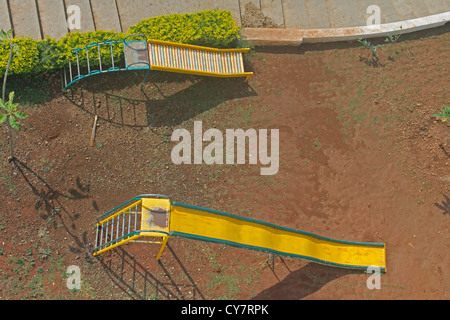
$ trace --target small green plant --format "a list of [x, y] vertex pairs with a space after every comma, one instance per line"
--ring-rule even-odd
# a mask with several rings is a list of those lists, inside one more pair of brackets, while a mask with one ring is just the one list
[[5, 123], [7, 124], [10, 140], [9, 138], [10, 146], [10, 161], [13, 160], [13, 151], [15, 143], [16, 138], [14, 130], [19, 130], [20, 126], [17, 119], [24, 119], [29, 116], [25, 113], [18, 111], [18, 104], [14, 104], [14, 91], [10, 92], [9, 99], [6, 103], [6, 86], [9, 68], [10, 68], [12, 60], [14, 53], [19, 53], [17, 49], [16, 45], [13, 41], [13, 30], [11, 29], [5, 32], [3, 29], [0, 29], [0, 42], [9, 44], [9, 53], [8, 60], [4, 75], [2, 90], [2, 96], [0, 100], [0, 107], [6, 111], [6, 114], [0, 114], [0, 124]]
[[3, 99], [0, 99], [0, 107], [7, 112], [4, 114], [0, 115], [0, 124], [4, 122], [8, 122], [14, 130], [20, 130], [20, 125], [17, 119], [24, 119], [28, 117], [28, 114], [19, 111], [18, 108], [19, 104], [18, 103], [14, 103], [14, 91], [9, 92], [9, 98], [8, 102], [3, 101]]
[[437, 113], [432, 116], [437, 117], [443, 122], [446, 122], [450, 117], [450, 106], [444, 106], [440, 113]]
[[314, 146], [317, 148], [321, 147], [321, 143], [317, 140], [314, 141]]
[[385, 39], [385, 43], [389, 44], [388, 45], [387, 49], [388, 47], [389, 49], [390, 45], [396, 42], [397, 42], [401, 35], [402, 26], [400, 26], [400, 30], [397, 31], [392, 34], [388, 34], [387, 38]]
[[48, 248], [44, 249], [40, 248], [42, 249], [39, 249], [39, 254], [41, 255], [40, 258], [41, 261], [46, 259], [50, 256], [52, 252], [51, 249]]
[[[394, 56], [391, 52], [391, 50], [390, 48], [392, 44], [396, 43], [399, 39], [401, 35], [402, 26], [400, 26], [400, 29], [396, 31], [392, 34], [388, 34], [388, 35], [384, 42], [388, 45], [386, 46], [385, 50], [389, 53], [389, 59], [392, 61], [394, 61], [395, 57]], [[396, 49], [395, 53], [397, 54], [399, 53]]]
[[375, 45], [366, 39], [359, 38], [357, 41], [363, 45], [363, 47], [371, 51], [373, 60], [378, 60], [379, 58], [377, 51], [378, 48], [381, 48], [381, 45]]
[[9, 131], [10, 139], [9, 138], [10, 144], [10, 159], [13, 159], [13, 153], [16, 137], [14, 131], [15, 129], [16, 131], [20, 130], [20, 125], [17, 119], [24, 119], [28, 117], [28, 114], [19, 111], [18, 108], [19, 104], [14, 103], [14, 90], [9, 95], [9, 99], [6, 103], [3, 99], [0, 99], [0, 106], [6, 113], [0, 115], [0, 124], [6, 123]]
[[9, 52], [7, 65], [6, 65], [3, 83], [2, 92], [2, 99], [5, 100], [5, 95], [6, 85], [9, 68], [10, 68], [15, 49], [15, 43], [11, 40], [13, 40], [13, 30], [11, 29], [7, 31], [0, 29], [0, 40], [1, 42], [6, 44], [9, 48]]

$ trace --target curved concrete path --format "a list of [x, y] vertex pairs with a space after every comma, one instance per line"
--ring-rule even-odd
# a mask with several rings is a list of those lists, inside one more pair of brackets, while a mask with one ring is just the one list
[[450, 1], [446, 0], [163, 0], [10, 0], [0, 0], [0, 28], [7, 29], [13, 28], [15, 36], [26, 36], [39, 39], [49, 36], [57, 38], [64, 36], [68, 32], [77, 30], [69, 30], [66, 22], [68, 17], [67, 9], [74, 4], [80, 8], [81, 27], [80, 31], [107, 30], [122, 31], [126, 32], [130, 26], [135, 24], [145, 18], [167, 14], [191, 12], [213, 8], [226, 9], [231, 11], [236, 22], [240, 25], [246, 12], [246, 6], [250, 1], [267, 17], [272, 19], [280, 28], [291, 29], [314, 29], [345, 28], [366, 26], [371, 13], [367, 13], [368, 6], [375, 5], [380, 8], [380, 24], [388, 24], [400, 21], [410, 20], [450, 12]]

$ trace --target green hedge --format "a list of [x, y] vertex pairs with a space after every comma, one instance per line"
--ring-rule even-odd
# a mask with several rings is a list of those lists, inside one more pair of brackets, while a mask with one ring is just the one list
[[[125, 33], [117, 33], [110, 31], [99, 30], [97, 31], [81, 33], [77, 32], [68, 34], [57, 42], [57, 47], [59, 52], [56, 65], [61, 66], [70, 59], [72, 63], [76, 63], [76, 56], [70, 51], [75, 48], [82, 48], [91, 43], [101, 43], [107, 40], [114, 39], [120, 41], [125, 38]], [[93, 66], [98, 66], [98, 48], [96, 46], [89, 49], [90, 65]], [[102, 61], [106, 62], [111, 60], [110, 46], [101, 46], [101, 51]], [[117, 45], [113, 47], [114, 60], [119, 61], [123, 59], [123, 51], [122, 47]], [[79, 57], [80, 65], [85, 66], [87, 65], [86, 50], [79, 51]]]
[[[128, 33], [119, 33], [102, 30], [82, 33], [78, 32], [70, 33], [58, 40], [49, 37], [43, 40], [34, 40], [30, 38], [16, 38], [12, 40], [18, 48], [13, 58], [9, 74], [27, 74], [60, 69], [70, 59], [75, 64], [76, 56], [70, 51], [75, 48], [82, 48], [93, 42], [100, 43], [110, 39], [122, 40], [128, 35], [137, 33], [146, 35], [149, 39], [169, 41], [190, 44], [224, 48], [236, 45], [240, 38], [240, 29], [235, 23], [229, 11], [215, 9], [192, 13], [167, 15], [146, 19], [129, 28]], [[4, 75], [9, 55], [9, 43], [2, 41], [0, 45], [0, 75]], [[116, 45], [113, 53], [115, 61], [123, 61], [123, 50]], [[110, 61], [110, 49], [107, 45], [103, 47], [101, 53], [104, 61]], [[86, 52], [80, 52], [80, 64], [86, 67]], [[89, 52], [90, 57], [96, 57], [98, 53], [96, 47]], [[93, 58], [89, 63], [94, 67], [99, 62]]]
[[182, 43], [220, 48], [226, 48], [240, 37], [240, 29], [235, 23], [230, 11], [218, 10], [207, 10], [202, 12], [183, 14], [176, 14], [160, 16], [146, 19], [131, 27], [128, 32], [131, 33], [145, 34], [149, 39], [161, 40]]
[[[15, 51], [14, 57], [11, 62], [10, 70], [10, 74], [22, 74], [31, 73], [39, 70], [39, 64], [40, 60], [39, 57], [38, 42], [30, 38], [14, 38], [12, 41], [17, 49]], [[9, 43], [5, 42], [0, 42], [0, 74], [3, 75], [5, 71], [8, 61], [10, 52], [10, 47]]]

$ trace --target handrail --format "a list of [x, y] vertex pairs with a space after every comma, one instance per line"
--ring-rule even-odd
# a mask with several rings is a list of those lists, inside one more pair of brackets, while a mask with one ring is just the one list
[[[134, 67], [136, 69], [133, 69], [134, 64], [135, 65], [144, 64], [144, 65], [148, 65], [148, 66], [150, 70], [151, 65], [149, 63], [145, 62], [134, 62], [136, 63], [132, 63], [128, 65], [127, 65], [125, 69], [128, 70], [135, 70], [140, 67]], [[143, 67], [142, 69], [144, 69]], [[145, 69], [147, 69], [146, 67]]]
[[[137, 206], [142, 203], [142, 199], [133, 203], [127, 207], [116, 212], [112, 215], [103, 220], [98, 222], [97, 225], [98, 226], [103, 224], [113, 219], [121, 214], [122, 214], [128, 210], [131, 210], [132, 208]], [[134, 213], [137, 214], [137, 212]]]
[[109, 44], [110, 45], [115, 44], [119, 44], [119, 45], [124, 42], [123, 41], [119, 41], [115, 39], [108, 39], [103, 42], [99, 43], [95, 42], [91, 42], [87, 44], [83, 47], [79, 47], [71, 49], [71, 53], [76, 53], [82, 50], [85, 50], [93, 47], [98, 46]]
[[116, 243], [121, 241], [125, 238], [130, 237], [128, 236], [140, 235], [140, 231], [133, 231], [125, 235], [121, 236], [120, 237], [109, 241], [96, 247], [95, 249], [103, 247], [107, 247], [112, 243], [116, 242]]
[[111, 210], [97, 218], [97, 222], [98, 221], [103, 217], [109, 214], [110, 214], [131, 202], [136, 201], [136, 202], [143, 199], [141, 198], [153, 198], [151, 197], [158, 198], [165, 198], [171, 200], [171, 198], [167, 196], [159, 194], [142, 194], [131, 199], [122, 204]]
[[139, 234], [135, 234], [131, 235], [130, 233], [130, 237], [107, 247], [98, 251], [94, 252], [94, 256], [101, 254], [114, 248], [131, 241], [135, 239], [140, 237], [140, 235]]
[[[132, 47], [127, 44], [127, 39], [134, 36], [139, 36], [144, 38], [144, 40], [139, 40], [141, 41], [145, 41], [147, 50], [148, 50], [148, 45], [147, 45], [148, 43], [147, 36], [143, 34], [133, 34], [126, 36], [123, 41], [124, 45], [125, 45], [130, 48], [134, 50], [138, 50]], [[137, 40], [132, 40], [135, 41]], [[138, 39], [137, 41], [139, 41]]]
[[164, 237], [169, 237], [170, 235], [169, 233], [164, 231], [158, 230], [154, 229], [156, 230], [137, 230], [130, 232], [127, 234], [119, 237], [97, 246], [94, 249], [95, 254], [93, 255], [97, 255], [104, 252], [114, 248], [115, 247], [120, 243], [121, 244], [128, 242], [140, 237], [142, 232], [153, 232], [155, 233], [155, 237], [159, 236]]
[[[75, 48], [71, 50], [71, 54], [76, 55], [76, 60], [78, 75], [72, 78], [72, 68], [69, 58], [70, 81], [67, 81], [66, 72], [63, 76], [63, 92], [72, 85], [82, 79], [91, 76], [110, 72], [145, 69], [149, 69], [144, 79], [144, 84], [149, 76], [150, 68], [150, 64], [144, 61], [137, 63], [133, 63], [124, 67], [117, 67], [115, 63], [113, 47], [115, 45], [121, 46], [122, 44], [125, 49], [125, 46], [133, 50], [145, 50], [134, 48], [127, 43], [127, 39], [131, 37], [142, 37], [144, 40], [136, 40], [139, 41], [145, 42], [145, 49], [148, 53], [147, 37], [142, 34], [133, 34], [126, 36], [123, 40], [109, 39], [101, 43], [95, 42], [91, 42], [80, 48]], [[102, 60], [101, 49], [102, 46], [109, 46], [110, 48], [111, 61], [112, 67], [103, 69], [104, 64]], [[91, 70], [90, 55], [90, 49], [94, 48], [97, 47], [98, 53], [99, 70]], [[81, 75], [80, 68], [80, 60], [79, 53], [85, 51], [87, 62], [88, 71], [86, 75]], [[136, 66], [133, 69], [133, 65], [137, 65], [139, 64], [147, 66], [141, 66], [140, 68]], [[65, 66], [63, 71], [65, 72]]]

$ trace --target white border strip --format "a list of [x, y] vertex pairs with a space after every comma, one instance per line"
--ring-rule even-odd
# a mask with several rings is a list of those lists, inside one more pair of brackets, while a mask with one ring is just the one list
[[394, 32], [409, 33], [437, 27], [442, 26], [450, 21], [450, 11], [444, 13], [392, 23], [369, 26], [342, 28], [314, 29], [280, 29], [258, 28], [245, 28], [243, 33], [246, 39], [258, 46], [259, 45], [288, 45], [297, 46], [302, 43], [319, 43], [343, 41], [352, 41], [361, 38], [372, 38], [386, 36]]
[[303, 38], [304, 43], [326, 42], [339, 41], [345, 41], [356, 40], [362, 37], [367, 38], [382, 37], [394, 32], [409, 33], [442, 26], [450, 21], [450, 11], [443, 13], [424, 17], [386, 24], [348, 28], [325, 29], [305, 30]]

